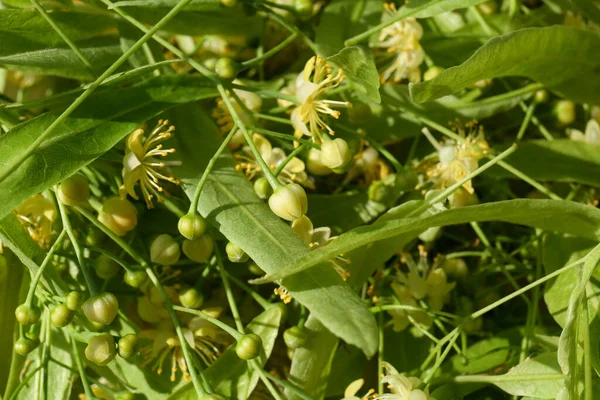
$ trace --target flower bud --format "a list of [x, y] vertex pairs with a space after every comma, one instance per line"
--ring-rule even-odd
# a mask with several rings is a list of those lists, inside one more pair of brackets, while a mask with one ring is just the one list
[[446, 272], [446, 274], [450, 277], [454, 279], [458, 279], [466, 277], [469, 273], [468, 267], [466, 263], [463, 259], [459, 258], [455, 258], [451, 259], [446, 259], [440, 267]]
[[545, 103], [547, 100], [548, 102], [549, 95], [547, 90], [541, 89], [537, 91], [536, 90], [534, 97], [535, 102], [540, 103]]
[[333, 140], [324, 142], [321, 146], [321, 152], [320, 157], [322, 164], [335, 172], [341, 171], [348, 163], [351, 159], [352, 155], [349, 149], [348, 144], [344, 139], [338, 138]]
[[65, 300], [65, 304], [70, 310], [75, 311], [77, 310], [82, 306], [83, 302], [83, 297], [81, 293], [76, 291], [69, 292]]
[[94, 246], [99, 247], [102, 243], [104, 240], [106, 236], [103, 232], [94, 226], [90, 226], [87, 231], [85, 238], [85, 244], [89, 246]]
[[223, 6], [231, 8], [236, 6], [238, 2], [238, 0], [220, 0], [220, 2]]
[[295, 0], [294, 5], [294, 7], [301, 20], [305, 20], [311, 17], [313, 12], [313, 1], [311, 0]]
[[114, 339], [112, 335], [108, 333], [103, 333], [98, 335], [97, 335], [90, 339], [85, 350], [85, 355], [88, 360], [100, 366], [105, 366], [116, 357], [116, 351]]
[[308, 203], [306, 194], [304, 190], [299, 184], [292, 183], [285, 186], [281, 186], [276, 189], [269, 199], [269, 205], [272, 211], [278, 216], [283, 219], [290, 221], [297, 219], [306, 214], [308, 207]]
[[8, 267], [6, 259], [3, 255], [0, 254], [0, 282], [4, 281], [4, 280], [8, 274]]
[[453, 193], [449, 198], [451, 207], [454, 208], [458, 208], [478, 204], [478, 196], [474, 193], [470, 193], [462, 187], [461, 187]]
[[138, 339], [137, 335], [133, 334], [127, 334], [118, 341], [118, 353], [121, 358], [127, 359], [131, 357], [136, 353], [137, 349], [137, 343]]
[[201, 307], [204, 301], [204, 297], [203, 294], [193, 287], [185, 289], [179, 294], [179, 300], [182, 305], [187, 308], [198, 309]]
[[228, 242], [226, 246], [226, 251], [228, 258], [231, 262], [238, 263], [242, 263], [248, 261], [249, 257], [242, 248], [232, 242]]
[[254, 190], [258, 197], [264, 200], [270, 197], [273, 192], [273, 190], [267, 179], [264, 177], [259, 177], [254, 183]]
[[115, 400], [134, 400], [136, 396], [135, 395], [134, 393], [127, 391], [122, 391], [117, 393], [116, 393], [114, 397]]
[[324, 165], [321, 160], [321, 151], [315, 148], [311, 148], [308, 153], [306, 161], [306, 165], [307, 169], [312, 175], [321, 176], [328, 175], [332, 173], [331, 169]]
[[206, 223], [203, 217], [196, 213], [189, 213], [179, 219], [178, 225], [178, 229], [182, 236], [184, 236], [186, 239], [193, 240], [203, 235], [206, 230]]
[[29, 325], [37, 323], [39, 321], [41, 313], [40, 309], [34, 306], [25, 304], [20, 304], [15, 310], [15, 316], [18, 322], [22, 325]]
[[133, 204], [127, 200], [123, 200], [118, 197], [112, 197], [105, 201], [99, 214], [98, 219], [101, 222], [117, 235], [122, 236], [136, 227], [137, 223], [137, 210]]
[[25, 337], [22, 337], [17, 340], [14, 344], [14, 351], [18, 354], [24, 356], [25, 356], [35, 349], [37, 347], [38, 343], [35, 341]]
[[253, 275], [260, 276], [264, 275], [266, 273], [255, 263], [250, 263], [248, 266], [248, 268], [249, 272], [253, 274]]
[[108, 325], [113, 321], [117, 314], [119, 306], [117, 298], [111, 293], [106, 292], [97, 296], [93, 296], [84, 302], [82, 309], [87, 318], [91, 321], [103, 324]]
[[372, 182], [368, 189], [368, 196], [369, 200], [379, 203], [384, 204], [386, 203], [390, 196], [390, 192], [392, 191], [392, 188], [384, 183], [382, 180], [377, 180]]
[[482, 3], [481, 3], [476, 6], [480, 13], [481, 12], [484, 16], [488, 16], [493, 14], [497, 12], [498, 8], [498, 3], [494, 0], [489, 0]]
[[77, 174], [62, 181], [57, 190], [57, 198], [62, 203], [69, 206], [76, 206], [81, 204], [87, 200], [90, 193], [88, 180], [83, 175]]
[[183, 253], [191, 260], [200, 263], [204, 263], [208, 261], [213, 252], [214, 245], [212, 237], [207, 234], [205, 234], [193, 240], [184, 240], [182, 247]]
[[292, 349], [296, 349], [302, 347], [306, 342], [308, 338], [308, 334], [307, 334], [305, 329], [298, 326], [294, 326], [284, 331], [283, 335], [284, 341], [288, 347]]
[[130, 271], [126, 271], [124, 276], [124, 280], [126, 284], [134, 288], [139, 288], [145, 281], [146, 283], [147, 277], [146, 272], [142, 270], [134, 270]]
[[254, 333], [250, 333], [242, 336], [236, 345], [235, 349], [236, 353], [240, 359], [246, 360], [250, 360], [255, 358], [259, 356], [261, 352], [262, 346], [262, 341], [261, 337]]
[[221, 78], [230, 80], [235, 78], [241, 68], [240, 64], [234, 60], [228, 57], [223, 57], [218, 59], [215, 65], [215, 71]]
[[576, 116], [576, 112], [575, 105], [572, 101], [568, 100], [561, 100], [556, 103], [554, 109], [554, 113], [556, 117], [559, 124], [563, 126], [572, 124], [575, 120]]
[[433, 67], [428, 68], [426, 72], [424, 73], [423, 78], [424, 81], [428, 81], [433, 79], [439, 75], [440, 73], [444, 71], [444, 68], [439, 66], [431, 66]]
[[109, 279], [115, 276], [119, 271], [120, 267], [118, 263], [111, 258], [103, 254], [101, 254], [96, 260], [94, 265], [95, 271], [97, 276], [103, 279]]
[[176, 264], [180, 257], [180, 248], [178, 243], [168, 234], [161, 234], [155, 238], [150, 247], [151, 258], [152, 262], [163, 266]]
[[74, 312], [70, 309], [64, 304], [60, 304], [56, 306], [51, 310], [50, 317], [52, 324], [60, 328], [67, 326], [74, 318]]

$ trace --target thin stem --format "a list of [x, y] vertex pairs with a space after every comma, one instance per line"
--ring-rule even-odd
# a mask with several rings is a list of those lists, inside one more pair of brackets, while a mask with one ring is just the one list
[[[531, 121], [538, 129], [542, 135], [546, 140], [551, 141], [555, 139], [552, 135], [536, 116], [535, 116], [532, 111]], [[523, 111], [527, 112], [529, 111], [527, 107], [523, 101], [522, 100], [519, 104], [519, 105]]]
[[130, 265], [122, 260], [118, 257], [103, 249], [93, 246], [85, 246], [85, 245], [81, 247], [83, 247], [97, 253], [101, 254], [111, 259], [117, 263], [127, 271], [134, 271], [135, 269]]
[[255, 87], [242, 85], [231, 83], [227, 86], [230, 88], [243, 91], [255, 93], [262, 96], [272, 98], [280, 99], [288, 101], [294, 104], [299, 104], [299, 102], [295, 96], [282, 93], [282, 92]]
[[214, 166], [223, 152], [226, 148], [228, 144], [238, 130], [237, 124], [234, 123], [232, 128], [215, 153], [211, 158], [208, 163], [198, 183], [188, 211], [189, 215], [190, 214], [197, 212], [198, 204], [201, 193], [204, 186]]
[[286, 140], [298, 142], [317, 149], [320, 149], [320, 146], [309, 140], [304, 139], [295, 137], [289, 134], [285, 134], [253, 126], [251, 130], [257, 133], [260, 133], [269, 136], [275, 137]]
[[0, 172], [0, 182], [4, 181], [7, 177], [21, 165], [42, 143], [45, 140], [93, 93], [96, 89], [132, 55], [150, 38], [167, 23], [177, 15], [191, 0], [180, 0], [174, 8], [166, 15], [116, 61], [101, 75], [64, 111], [30, 144], [24, 150], [19, 152], [12, 158], [5, 161], [4, 166]]
[[532, 117], [536, 106], [536, 102], [532, 102], [527, 109], [526, 112], [525, 116], [518, 132], [516, 140], [518, 141], [522, 140], [522, 139]]
[[565, 376], [561, 374], [539, 374], [529, 375], [516, 374], [512, 375], [464, 375], [451, 378], [450, 380], [457, 383], [494, 383], [501, 382], [521, 381], [550, 380], [564, 380]]
[[287, 165], [295, 156], [299, 154], [307, 147], [308, 147], [307, 143], [303, 143], [302, 145], [292, 151], [280, 164], [273, 172], [274, 176], [276, 177], [284, 170]]
[[228, 278], [232, 281], [239, 287], [247, 293], [264, 309], [266, 309], [272, 306], [272, 303], [269, 302], [249, 286], [225, 270], [224, 272], [226, 273]]
[[197, 310], [180, 306], [174, 305], [174, 310], [191, 314], [195, 315], [207, 320], [209, 322], [228, 333], [231, 336], [237, 341], [242, 337], [242, 334], [228, 325], [221, 321], [199, 310]]
[[381, 305], [368, 308], [371, 313], [380, 313], [384, 311], [391, 310], [399, 309], [409, 311], [423, 312], [431, 315], [435, 315], [445, 317], [452, 319], [458, 319], [461, 318], [453, 314], [448, 313], [441, 311], [436, 311], [429, 309], [425, 309], [417, 307], [400, 304], [390, 304], [386, 305]]
[[279, 15], [273, 12], [267, 8], [264, 8], [269, 19], [273, 20], [291, 32], [299, 36], [304, 42], [314, 53], [318, 53], [318, 49], [315, 43], [306, 35], [295, 26], [291, 24]]
[[20, 391], [38, 372], [42, 367], [43, 366], [39, 365], [28, 375], [24, 377], [21, 381], [18, 386], [17, 385], [8, 400], [15, 400], [17, 397]]
[[250, 360], [250, 364], [253, 368], [259, 375], [261, 380], [265, 385], [275, 400], [283, 400], [278, 390], [276, 389], [268, 378], [263, 368], [257, 359]]
[[70, 337], [71, 341], [74, 357], [75, 355], [75, 361], [77, 366], [84, 391], [86, 395], [86, 398], [91, 399], [96, 399], [91, 390], [90, 384], [89, 384], [87, 375], [85, 372], [85, 370], [81, 356], [77, 347], [77, 343], [71, 334]]
[[49, 250], [47, 254], [32, 280], [30, 284], [29, 290], [24, 304], [31, 305], [35, 291], [40, 280], [42, 276], [44, 270], [55, 252], [62, 243], [63, 239], [66, 234], [66, 230], [63, 229], [57, 238], [55, 242]]
[[289, 118], [286, 118], [278, 117], [266, 114], [258, 113], [254, 113], [254, 117], [260, 119], [268, 120], [288, 125], [292, 125], [292, 124]]
[[534, 83], [515, 90], [512, 90], [495, 96], [491, 96], [479, 101], [473, 102], [465, 102], [461, 101], [447, 105], [448, 108], [455, 109], [459, 109], [465, 107], [481, 106], [486, 105], [498, 103], [507, 100], [525, 95], [529, 93], [534, 92], [543, 88], [544, 86], [539, 83]]
[[295, 40], [298, 35], [298, 32], [293, 32], [290, 36], [274, 47], [260, 56], [250, 60], [245, 61], [241, 63], [244, 69], [260, 64], [271, 57], [277, 53], [285, 47], [294, 40]]
[[315, 400], [312, 398], [297, 387], [289, 382], [289, 381], [284, 380], [274, 376], [271, 374], [265, 371], [266, 377], [276, 383], [305, 400]]

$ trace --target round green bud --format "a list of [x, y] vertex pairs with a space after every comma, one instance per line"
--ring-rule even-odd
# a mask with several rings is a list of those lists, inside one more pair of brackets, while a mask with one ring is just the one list
[[70, 310], [75, 311], [79, 309], [82, 306], [83, 302], [83, 295], [79, 292], [75, 291], [71, 291], [66, 297], [65, 302], [65, 304]]
[[182, 236], [184, 236], [186, 239], [193, 240], [203, 235], [206, 230], [206, 223], [203, 217], [196, 213], [188, 213], [179, 219], [178, 224], [178, 229]]
[[391, 189], [389, 186], [385, 185], [385, 183], [380, 180], [372, 182], [368, 189], [368, 196], [369, 200], [379, 203], [385, 203], [389, 196]]
[[534, 98], [537, 103], [544, 103], [548, 101], [549, 97], [548, 91], [543, 89], [542, 89], [535, 92]]
[[312, 147], [308, 152], [306, 160], [306, 166], [308, 171], [313, 175], [319, 176], [323, 176], [331, 174], [331, 169], [324, 165], [321, 160], [321, 151]]
[[137, 209], [132, 203], [127, 200], [124, 200], [118, 197], [113, 197], [106, 200], [103, 204], [101, 212], [99, 213], [98, 220], [101, 222], [118, 236], [123, 236], [128, 232], [134, 229], [137, 224]]
[[85, 355], [88, 360], [100, 366], [105, 366], [116, 357], [116, 351], [114, 339], [112, 335], [108, 333], [102, 333], [91, 338], [85, 350]]
[[254, 333], [250, 333], [242, 336], [237, 343], [235, 349], [236, 353], [240, 359], [246, 360], [250, 360], [255, 358], [259, 356], [261, 352], [262, 346], [262, 341], [261, 337]]
[[248, 268], [249, 272], [253, 274], [253, 275], [260, 276], [264, 275], [266, 273], [255, 263], [250, 263], [248, 266]]
[[145, 271], [141, 270], [133, 270], [131, 271], [126, 271], [124, 275], [124, 280], [126, 284], [134, 288], [139, 288], [147, 280], [147, 276]]
[[15, 316], [18, 322], [22, 325], [29, 325], [37, 323], [39, 321], [41, 313], [40, 309], [34, 306], [25, 304], [20, 304], [15, 310]]
[[463, 259], [459, 258], [455, 258], [451, 259], [446, 259], [441, 266], [441, 267], [446, 273], [449, 277], [455, 279], [460, 279], [465, 277], [469, 274], [469, 270], [467, 264]]
[[117, 298], [111, 293], [107, 292], [91, 297], [82, 304], [82, 309], [88, 320], [105, 325], [109, 325], [113, 321], [117, 314], [119, 307]]
[[223, 6], [228, 7], [234, 7], [237, 5], [238, 1], [239, 0], [220, 0], [220, 2]]
[[338, 138], [333, 140], [324, 142], [321, 146], [321, 153], [320, 155], [321, 163], [335, 172], [340, 172], [349, 162], [352, 158], [352, 154], [350, 151], [348, 144], [344, 139]]
[[228, 57], [223, 57], [218, 59], [215, 65], [215, 71], [221, 78], [231, 80], [229, 79], [234, 79], [237, 75], [240, 69], [239, 63], [232, 59]]
[[37, 345], [36, 341], [30, 339], [25, 337], [22, 337], [17, 340], [14, 344], [14, 351], [18, 354], [24, 356], [25, 356], [35, 349]]
[[59, 304], [52, 308], [51, 312], [50, 317], [52, 324], [56, 326], [61, 328], [66, 326], [73, 320], [74, 316], [74, 311], [70, 309], [64, 304]]
[[187, 308], [198, 309], [201, 307], [204, 301], [204, 297], [202, 293], [192, 286], [181, 291], [179, 295], [179, 300], [182, 305]]
[[294, 326], [284, 331], [283, 335], [284, 341], [289, 348], [296, 349], [302, 347], [306, 342], [308, 338], [308, 333], [307, 335], [306, 330], [298, 326]]
[[57, 190], [57, 197], [60, 202], [66, 205], [73, 206], [80, 205], [88, 199], [90, 193], [88, 180], [82, 175], [76, 174], [61, 182]]
[[90, 246], [100, 246], [104, 240], [106, 236], [105, 235], [102, 231], [93, 226], [90, 226], [87, 232], [85, 239], [85, 243]]
[[2, 255], [0, 253], [0, 282], [4, 281], [4, 280], [8, 274], [8, 267], [6, 258]]
[[485, 16], [488, 16], [493, 14], [497, 12], [498, 8], [498, 3], [494, 0], [489, 0], [484, 2], [477, 5], [478, 10]]
[[137, 335], [133, 334], [127, 334], [118, 341], [118, 352], [119, 356], [125, 359], [132, 357], [136, 353], [137, 349], [137, 343], [138, 339]]
[[264, 200], [270, 197], [273, 192], [273, 190], [268, 180], [264, 177], [259, 177], [254, 183], [254, 190], [258, 197]]
[[180, 246], [169, 234], [161, 234], [155, 238], [150, 247], [151, 259], [154, 263], [165, 266], [166, 265], [173, 265], [180, 259]]
[[208, 261], [213, 252], [214, 244], [212, 237], [207, 234], [205, 234], [193, 240], [184, 240], [182, 247], [183, 252], [190, 260], [201, 263], [204, 263]]
[[294, 7], [296, 11], [300, 18], [304, 20], [309, 18], [312, 16], [313, 10], [313, 1], [311, 0], [295, 0], [294, 5]]
[[249, 257], [244, 251], [241, 247], [232, 242], [228, 242], [226, 246], [226, 251], [228, 258], [231, 262], [238, 263], [242, 263], [248, 261]]
[[303, 188], [295, 182], [287, 185], [276, 188], [273, 194], [269, 199], [269, 207], [279, 217], [288, 221], [292, 221], [306, 214], [308, 207], [308, 202], [306, 194]]
[[556, 117], [559, 124], [564, 126], [572, 124], [575, 120], [576, 116], [575, 104], [569, 100], [561, 100], [556, 103], [554, 108], [554, 112]]
[[135, 398], [135, 394], [131, 392], [127, 391], [122, 391], [117, 393], [116, 393], [114, 397], [115, 400], [132, 400]]
[[120, 268], [119, 264], [110, 257], [102, 254], [96, 259], [94, 266], [95, 270], [97, 276], [103, 279], [109, 279], [115, 276], [119, 272]]
[[439, 66], [432, 66], [425, 71], [423, 78], [424, 81], [428, 81], [433, 79], [439, 75], [440, 73], [444, 71], [444, 68]]

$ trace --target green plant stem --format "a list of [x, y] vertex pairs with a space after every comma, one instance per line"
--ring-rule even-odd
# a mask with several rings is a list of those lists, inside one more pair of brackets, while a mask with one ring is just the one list
[[81, 247], [91, 250], [90, 251], [96, 252], [110, 258], [111, 259], [117, 263], [127, 271], [134, 271], [135, 269], [130, 265], [122, 260], [118, 257], [103, 249], [93, 246], [85, 246], [85, 245]]
[[261, 55], [250, 60], [245, 61], [241, 63], [244, 69], [260, 64], [274, 55], [284, 48], [290, 43], [298, 36], [298, 32], [294, 32], [280, 43], [268, 51]]
[[197, 212], [199, 199], [203, 188], [214, 166], [225, 149], [237, 131], [237, 124], [234, 123], [232, 128], [215, 153], [211, 158], [208, 163], [198, 183], [188, 211], [188, 215]]
[[23, 378], [20, 382], [15, 388], [10, 397], [8, 397], [8, 400], [16, 400], [17, 397], [20, 391], [38, 372], [42, 367], [43, 366], [39, 365], [28, 375]]
[[242, 337], [242, 334], [228, 325], [221, 321], [199, 310], [184, 307], [175, 305], [173, 305], [174, 310], [191, 314], [205, 319], [209, 322], [228, 333], [231, 336], [237, 341]]
[[453, 377], [449, 381], [460, 383], [493, 383], [517, 381], [524, 381], [531, 380], [529, 381], [544, 380], [564, 380], [564, 375], [560, 374], [537, 374], [528, 376], [519, 374], [512, 375], [508, 375], [465, 375]]
[[455, 103], [449, 104], [448, 103], [447, 107], [453, 109], [459, 109], [466, 106], [481, 106], [498, 103], [507, 100], [525, 95], [534, 92], [543, 88], [545, 86], [539, 83], [534, 83], [529, 85], [494, 96], [491, 96], [479, 101], [475, 102], [467, 102], [459, 101]]
[[53, 255], [61, 244], [67, 232], [64, 228], [57, 238], [55, 242], [49, 250], [47, 254], [32, 280], [30, 284], [29, 290], [26, 297], [25, 304], [30, 305], [32, 304], [34, 294], [44, 271], [49, 262]]
[[289, 118], [283, 118], [261, 113], [254, 113], [255, 118], [273, 121], [288, 125], [292, 125], [292, 124]]
[[265, 374], [268, 379], [285, 388], [305, 400], [315, 400], [297, 387], [289, 382], [287, 381], [274, 376], [271, 374], [265, 371]]
[[276, 177], [284, 170], [287, 165], [292, 159], [303, 151], [308, 145], [307, 143], [303, 143], [303, 144], [292, 151], [280, 164], [273, 172], [273, 175]]
[[303, 139], [301, 138], [297, 138], [289, 134], [285, 134], [253, 126], [251, 130], [257, 133], [263, 134], [269, 136], [275, 137], [289, 141], [293, 141], [298, 142], [302, 144], [306, 144], [313, 148], [320, 149], [320, 145], [315, 144], [310, 140]]
[[436, 361], [433, 366], [428, 372], [426, 377], [423, 379], [423, 383], [428, 384], [435, 374], [453, 347], [455, 343], [459, 336], [459, 330], [455, 330], [451, 332], [445, 337], [450, 337], [447, 344], [446, 348]]
[[54, 132], [56, 128], [64, 122], [95, 90], [132, 55], [150, 38], [167, 23], [179, 13], [192, 0], [180, 0], [174, 8], [169, 11], [164, 17], [130, 48], [102, 74], [64, 111], [29, 145], [15, 157], [8, 160], [0, 172], [0, 183], [20, 166], [41, 144], [47, 138]]
[[[550, 132], [547, 129], [535, 115], [533, 115], [533, 110], [532, 112], [531, 121], [538, 129], [542, 135], [546, 140], [550, 141], [554, 140], [554, 138]], [[526, 117], [529, 110], [525, 103], [522, 100], [519, 104], [519, 105], [524, 112], [526, 112]]]
[[317, 47], [315, 43], [306, 35], [295, 26], [291, 24], [279, 15], [266, 8], [263, 7], [263, 9], [266, 13], [268, 18], [276, 22], [294, 34], [301, 38], [304, 43], [315, 53], [319, 52]]
[[430, 315], [435, 315], [445, 317], [456, 320], [461, 318], [459, 316], [441, 311], [436, 311], [429, 309], [425, 309], [417, 307], [400, 304], [389, 304], [387, 305], [382, 305], [370, 307], [369, 310], [372, 313], [380, 313], [384, 311], [397, 309], [409, 311], [422, 312], [426, 313]]
[[82, 385], [87, 399], [96, 399], [91, 390], [90, 384], [89, 384], [87, 375], [85, 372], [85, 368], [82, 360], [81, 355], [77, 347], [77, 344], [73, 336], [70, 336], [72, 347], [73, 352], [75, 360], [79, 373]]
[[51, 17], [41, 5], [37, 0], [31, 0], [31, 2], [36, 9], [43, 17], [48, 23], [63, 40], [73, 51], [81, 61], [88, 69], [92, 76], [95, 76], [94, 70], [92, 65], [90, 62], [74, 43], [70, 39], [58, 25], [54, 21]]
[[527, 128], [528, 127], [532, 117], [535, 110], [536, 104], [535, 102], [531, 102], [531, 103], [527, 108], [523, 121], [517, 134], [517, 139], [516, 137], [517, 142], [521, 140], [523, 140], [522, 139]]
[[272, 306], [272, 304], [264, 298], [249, 286], [225, 270], [224, 272], [228, 275], [226, 276], [239, 287], [251, 296], [262, 308], [266, 310], [268, 308]]
[[193, 385], [199, 397], [206, 395], [207, 391], [200, 381], [199, 374], [204, 383], [208, 387], [208, 383], [202, 372], [195, 369], [189, 345], [183, 334], [182, 328], [173, 306], [162, 285], [148, 262], [135, 249], [100, 222], [87, 210], [81, 207], [75, 207], [77, 211], [108, 236], [137, 262], [144, 268], [147, 274], [159, 293], [162, 299], [172, 321], [179, 340], [181, 344], [181, 348], [188, 368]]
[[80, 266], [80, 269], [90, 292], [91, 296], [94, 296], [98, 294], [98, 289], [89, 270], [81, 248], [73, 230], [67, 212], [65, 205], [58, 201], [57, 202], [63, 225], [63, 228], [67, 233], [70, 240]]
[[240, 85], [234, 83], [230, 83], [227, 87], [232, 89], [255, 93], [261, 96], [272, 98], [285, 100], [290, 102], [294, 104], [299, 104], [299, 102], [295, 96], [286, 94], [278, 91], [270, 90], [256, 87]]

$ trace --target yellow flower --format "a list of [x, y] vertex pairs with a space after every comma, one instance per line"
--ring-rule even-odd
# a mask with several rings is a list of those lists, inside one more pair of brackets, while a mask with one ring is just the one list
[[334, 135], [333, 131], [322, 118], [322, 116], [328, 115], [334, 118], [339, 118], [340, 112], [331, 108], [333, 107], [347, 107], [349, 103], [345, 102], [322, 99], [327, 91], [340, 85], [345, 79], [340, 68], [335, 75], [332, 73], [333, 69], [321, 56], [313, 56], [306, 64], [302, 73], [300, 73], [296, 81], [296, 97], [301, 104], [293, 110], [291, 117], [291, 121], [296, 131], [302, 134], [313, 137], [316, 142], [321, 142], [320, 137], [321, 131], [326, 130], [329, 134]]
[[[405, 18], [381, 30], [378, 40], [374, 46], [381, 49], [385, 49], [385, 54], [393, 54], [393, 59], [381, 74], [381, 82], [391, 81], [398, 82], [403, 79], [407, 79], [411, 82], [419, 82], [421, 79], [421, 72], [419, 68], [424, 59], [424, 52], [419, 42], [423, 34], [423, 30], [420, 24], [413, 18]], [[384, 22], [395, 16], [396, 9], [394, 4], [385, 4], [382, 20]]]
[[383, 400], [435, 400], [429, 396], [429, 389], [422, 390], [418, 389], [422, 382], [421, 380], [415, 377], [409, 377], [404, 374], [400, 374], [392, 365], [386, 362], [381, 362], [386, 372], [381, 381], [387, 385], [391, 393], [377, 395], [374, 399]]
[[41, 194], [37, 194], [29, 198], [15, 209], [14, 212], [20, 222], [27, 230], [32, 239], [37, 242], [39, 246], [45, 248], [49, 247], [52, 237], [52, 228], [53, 222], [57, 217], [57, 210], [54, 203]]
[[370, 389], [364, 396], [360, 397], [357, 396], [358, 391], [361, 389], [364, 384], [364, 379], [360, 378], [350, 383], [347, 387], [344, 392], [344, 398], [341, 400], [366, 400], [374, 393], [374, 389]]
[[143, 129], [138, 129], [131, 133], [127, 140], [125, 155], [123, 161], [124, 167], [122, 172], [124, 183], [120, 190], [120, 194], [123, 199], [129, 194], [133, 198], [137, 200], [139, 199], [135, 191], [135, 185], [139, 182], [142, 193], [148, 208], [153, 208], [153, 197], [157, 198], [160, 203], [161, 199], [161, 193], [165, 191], [159, 184], [159, 179], [177, 184], [181, 183], [173, 177], [168, 175], [166, 168], [166, 163], [158, 160], [157, 157], [164, 157], [175, 152], [175, 149], [163, 149], [163, 145], [159, 143], [172, 137], [175, 128], [172, 126], [168, 127], [168, 120], [161, 120], [146, 139]]

